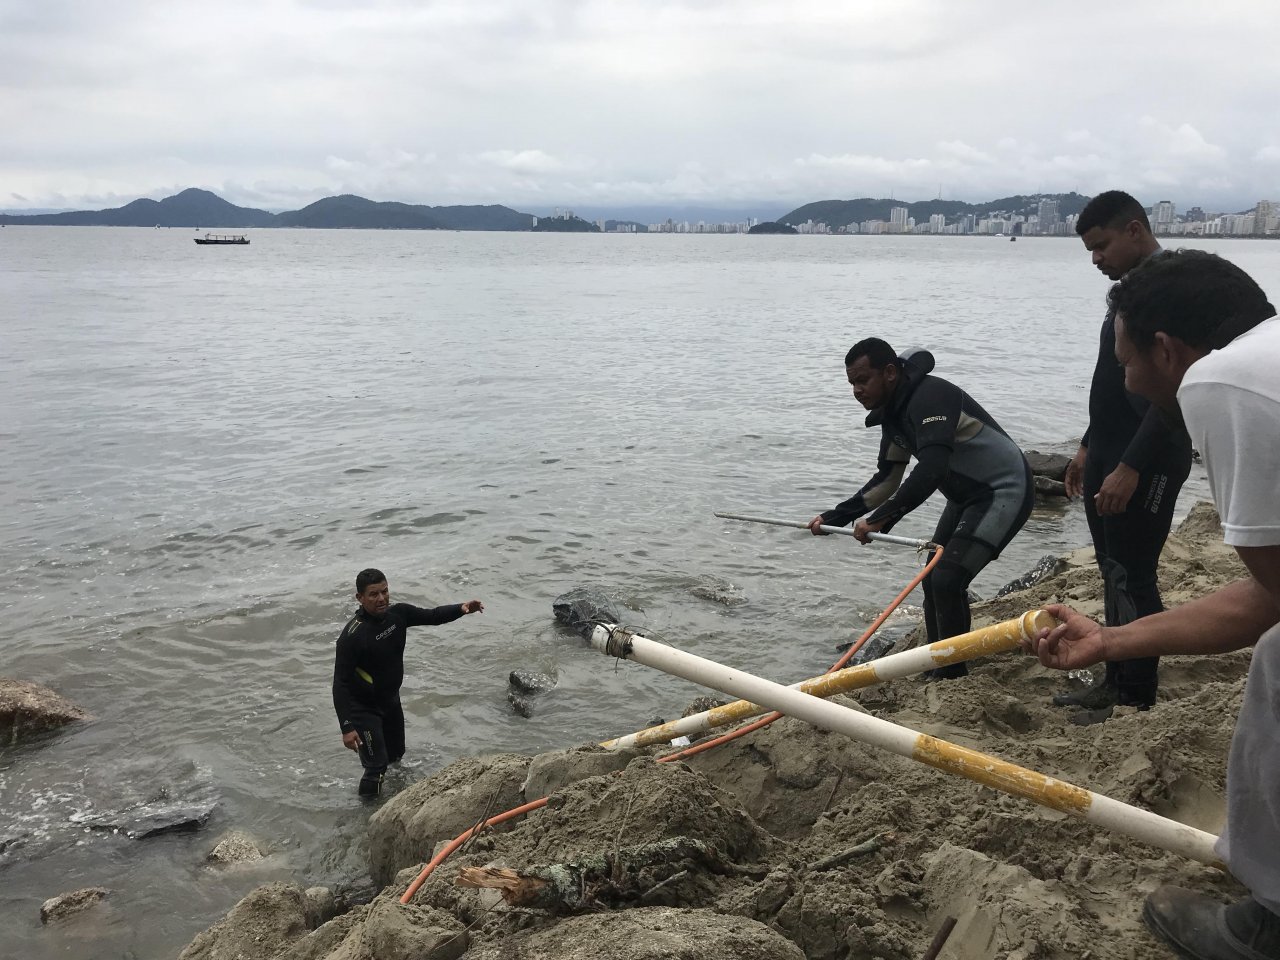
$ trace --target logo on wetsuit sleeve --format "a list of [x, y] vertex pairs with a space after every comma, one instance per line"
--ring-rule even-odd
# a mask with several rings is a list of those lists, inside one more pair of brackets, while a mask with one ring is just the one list
[[945, 422], [947, 418], [942, 415], [936, 415], [925, 418], [921, 422], [921, 426], [923, 426], [933, 422]]

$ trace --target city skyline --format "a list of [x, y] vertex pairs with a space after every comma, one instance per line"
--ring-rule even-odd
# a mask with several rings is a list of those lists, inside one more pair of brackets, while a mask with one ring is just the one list
[[0, 6], [0, 120], [7, 135], [0, 167], [0, 208], [95, 209], [200, 185], [241, 205], [290, 210], [341, 193], [424, 204], [501, 203], [526, 208], [680, 205], [787, 207], [816, 198], [860, 196], [943, 197], [968, 201], [999, 195], [1123, 188], [1145, 200], [1232, 211], [1248, 208], [1280, 182], [1280, 131], [1270, 121], [1280, 59], [1266, 55], [1222, 58], [1245, 37], [1267, 49], [1277, 30], [1272, 6], [1262, 0], [1223, 0], [1213, 11], [1146, 0], [1108, 7], [1102, 19], [1068, 4], [1026, 8], [1005, 0], [910, 0], [891, 6], [820, 3], [534, 0], [320, 2], [303, 0], [99, 4], [84, 0]]

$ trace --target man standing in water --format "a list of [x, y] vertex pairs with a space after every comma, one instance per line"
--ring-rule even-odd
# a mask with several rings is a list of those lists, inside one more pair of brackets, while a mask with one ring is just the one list
[[[1089, 393], [1089, 424], [1064, 479], [1068, 496], [1082, 496], [1096, 560], [1104, 582], [1104, 613], [1108, 626], [1118, 626], [1163, 610], [1157, 579], [1158, 560], [1170, 529], [1178, 494], [1189, 473], [1192, 450], [1183, 430], [1168, 425], [1158, 409], [1125, 389], [1123, 372], [1115, 361], [1114, 318], [1109, 312], [1101, 328], [1099, 352]], [[1107, 191], [1089, 201], [1075, 227], [1098, 270], [1115, 282], [1148, 258], [1161, 253], [1142, 205], [1124, 191]], [[1155, 703], [1158, 683], [1158, 656], [1107, 663], [1104, 681], [1082, 691], [1054, 696], [1055, 705], [1083, 707], [1072, 719], [1082, 725], [1108, 719], [1117, 703], [1145, 710]]]
[[[939, 489], [948, 501], [933, 536], [934, 542], [945, 547], [942, 558], [923, 583], [925, 622], [929, 642], [968, 632], [972, 628], [967, 589], [978, 573], [999, 554], [1025, 523], [1035, 502], [1031, 470], [1019, 447], [969, 395], [950, 382], [930, 375], [934, 357], [921, 349], [901, 358], [885, 340], [869, 337], [852, 346], [845, 358], [845, 371], [856, 400], [869, 412], [865, 425], [882, 427], [877, 472], [854, 496], [812, 519], [808, 525], [815, 535], [823, 524], [841, 526], [857, 519], [853, 534], [865, 545], [871, 532], [885, 532]], [[966, 676], [967, 665], [959, 663], [929, 671], [936, 680]], [[904, 481], [905, 468], [914, 454], [918, 464]]]
[[399, 761], [405, 752], [404, 718], [399, 696], [404, 674], [403, 658], [407, 627], [446, 624], [468, 614], [483, 612], [483, 604], [478, 600], [426, 609], [403, 603], [391, 604], [388, 582], [382, 571], [372, 568], [361, 571], [356, 577], [356, 598], [360, 607], [338, 636], [332, 694], [344, 746], [358, 753], [364, 772], [358, 788], [359, 796], [378, 796], [387, 765]]
[[1280, 455], [1280, 322], [1259, 286], [1234, 264], [1202, 251], [1183, 250], [1150, 259], [1113, 287], [1108, 300], [1115, 317], [1115, 356], [1123, 367], [1126, 387], [1184, 420], [1192, 442], [1203, 455], [1226, 542], [1235, 548], [1250, 576], [1182, 606], [1119, 626], [1103, 627], [1061, 604], [1046, 607], [1062, 624], [1027, 644], [1046, 666], [1069, 670], [1107, 662], [1168, 655], [1213, 654], [1254, 646], [1227, 766], [1227, 822], [1215, 850], [1251, 895], [1226, 907], [1209, 897], [1174, 886], [1162, 886], [1147, 898], [1142, 915], [1150, 928], [1190, 960], [1278, 960], [1280, 956], [1280, 737], [1276, 737], [1280, 702], [1280, 502], [1275, 494]]

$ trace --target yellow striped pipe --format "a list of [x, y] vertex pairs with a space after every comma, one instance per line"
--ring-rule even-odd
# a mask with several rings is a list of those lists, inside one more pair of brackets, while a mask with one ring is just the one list
[[[1022, 638], [1031, 639], [1039, 629], [1050, 629], [1058, 623], [1044, 610], [1035, 610], [1015, 618], [951, 638], [806, 680], [790, 686], [809, 695], [822, 698], [923, 672], [930, 669], [1014, 649]], [[603, 748], [616, 750], [666, 743], [680, 736], [689, 736], [765, 713], [766, 709], [755, 703], [739, 701], [600, 743]]]
[[1208, 833], [1000, 759], [919, 732], [694, 655], [689, 654], [615, 626], [596, 626], [588, 640], [596, 649], [610, 656], [633, 660], [662, 671], [746, 700], [885, 750], [1067, 814], [1217, 868], [1224, 868], [1212, 849], [1217, 838]]

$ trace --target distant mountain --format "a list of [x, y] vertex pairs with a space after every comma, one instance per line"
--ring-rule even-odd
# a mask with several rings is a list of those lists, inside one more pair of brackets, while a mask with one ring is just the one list
[[0, 215], [0, 224], [33, 225], [176, 227], [239, 228], [279, 226], [329, 228], [381, 229], [531, 230], [533, 216], [500, 205], [443, 206], [437, 207], [390, 202], [377, 202], [353, 195], [326, 198], [297, 211], [274, 214], [262, 210], [235, 206], [210, 192], [193, 188], [159, 201], [141, 198], [121, 207], [95, 211], [75, 211], [46, 214]]
[[750, 234], [781, 234], [794, 235], [798, 233], [796, 229], [788, 224], [771, 221], [767, 221], [752, 226], [747, 232]]
[[442, 229], [442, 224], [430, 216], [425, 207], [395, 202], [376, 202], [352, 194], [321, 199], [299, 210], [279, 214], [276, 219], [278, 225], [286, 227], [301, 227], [339, 229]]
[[138, 199], [122, 207], [98, 211], [78, 211], [38, 215], [0, 215], [0, 222], [13, 224], [139, 226], [238, 228], [271, 226], [275, 224], [275, 215], [259, 209], [238, 207], [207, 191], [191, 188], [160, 201]]
[[920, 222], [935, 214], [944, 214], [950, 223], [969, 214], [984, 219], [995, 214], [1019, 214], [1025, 216], [1035, 213], [1040, 200], [1058, 200], [1058, 215], [1063, 218], [1080, 212], [1088, 202], [1088, 197], [1073, 192], [1065, 194], [1020, 195], [974, 204], [957, 201], [932, 200], [909, 203], [890, 199], [861, 198], [850, 200], [828, 200], [806, 204], [779, 218], [778, 222], [794, 226], [810, 221], [825, 223], [833, 229], [868, 220], [889, 220], [891, 208], [906, 206], [909, 216]]
[[462, 230], [489, 230], [520, 231], [532, 229], [533, 216], [501, 205], [461, 205], [459, 206], [441, 206], [425, 208], [447, 229]]

